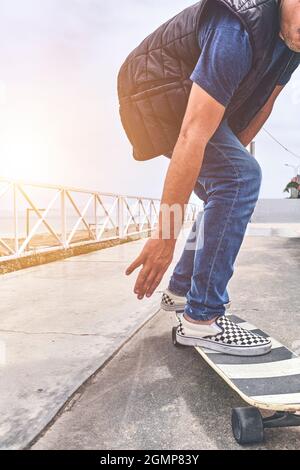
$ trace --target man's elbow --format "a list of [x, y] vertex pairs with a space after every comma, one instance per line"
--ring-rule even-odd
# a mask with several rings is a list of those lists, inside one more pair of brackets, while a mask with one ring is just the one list
[[186, 146], [195, 145], [203, 147], [207, 147], [206, 146], [208, 142], [208, 139], [203, 131], [203, 130], [202, 126], [198, 123], [194, 121], [192, 121], [182, 126], [179, 136], [179, 141], [182, 145]]
[[184, 166], [190, 170], [188, 171], [199, 171], [199, 165], [202, 161], [205, 150], [208, 140], [203, 137], [199, 131], [199, 128], [191, 127], [183, 127], [180, 133], [172, 160], [177, 163], [184, 162]]

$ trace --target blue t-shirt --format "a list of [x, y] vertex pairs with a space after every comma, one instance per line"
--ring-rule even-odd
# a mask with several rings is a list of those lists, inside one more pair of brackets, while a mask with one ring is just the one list
[[[252, 64], [252, 49], [249, 37], [241, 22], [228, 8], [221, 4], [216, 4], [212, 14], [207, 15], [200, 28], [199, 35], [199, 43], [201, 50], [201, 54], [198, 62], [191, 76], [191, 80], [199, 85], [209, 94], [225, 107], [229, 104], [242, 81], [250, 71]], [[272, 61], [266, 73], [272, 73], [272, 68], [276, 69], [281, 60], [285, 54], [287, 47], [284, 41], [279, 37], [274, 51]], [[286, 86], [300, 62], [300, 54], [295, 53], [293, 59], [288, 67], [280, 78], [278, 85]]]

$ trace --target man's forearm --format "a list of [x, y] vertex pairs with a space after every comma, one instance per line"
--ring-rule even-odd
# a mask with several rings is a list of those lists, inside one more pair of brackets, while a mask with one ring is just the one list
[[244, 146], [248, 146], [250, 144], [260, 131], [270, 116], [271, 114], [276, 100], [279, 95], [284, 87], [282, 86], [277, 86], [268, 101], [265, 105], [254, 118], [250, 123], [248, 127], [238, 135], [239, 139]]
[[202, 166], [205, 147], [204, 143], [200, 141], [198, 137], [193, 138], [181, 135], [179, 138], [173, 154], [165, 182], [161, 205], [159, 231], [159, 235], [166, 239], [170, 236], [171, 240], [175, 241], [178, 236], [183, 224], [186, 205], [190, 198], [192, 192], [194, 188]]
[[263, 108], [255, 117], [251, 122], [247, 128], [239, 134], [238, 133], [238, 137], [242, 144], [246, 147], [251, 143], [260, 131], [268, 119], [272, 111], [272, 108]]
[[158, 237], [175, 242], [180, 232], [184, 219], [185, 209], [195, 185], [202, 167], [205, 149], [208, 142], [217, 129], [224, 115], [225, 108], [198, 85], [193, 84], [189, 99], [188, 105], [182, 125], [179, 137], [174, 150], [165, 182], [160, 213], [159, 228]]

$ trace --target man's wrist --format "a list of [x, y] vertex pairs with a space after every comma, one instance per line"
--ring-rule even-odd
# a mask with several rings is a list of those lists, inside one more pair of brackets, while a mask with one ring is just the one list
[[164, 230], [157, 229], [153, 234], [151, 238], [163, 241], [168, 245], [173, 246], [173, 245], [175, 246], [177, 241], [177, 237], [171, 236], [170, 235], [166, 236], [166, 234]]

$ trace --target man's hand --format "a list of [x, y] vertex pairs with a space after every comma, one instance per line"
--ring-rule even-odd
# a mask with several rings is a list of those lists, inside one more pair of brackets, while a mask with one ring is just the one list
[[164, 275], [173, 260], [175, 245], [175, 240], [150, 239], [146, 244], [141, 254], [126, 271], [126, 275], [131, 275], [135, 270], [141, 266], [144, 266], [140, 273], [137, 280], [134, 291], [140, 301], [146, 296], [150, 298], [159, 285]]

